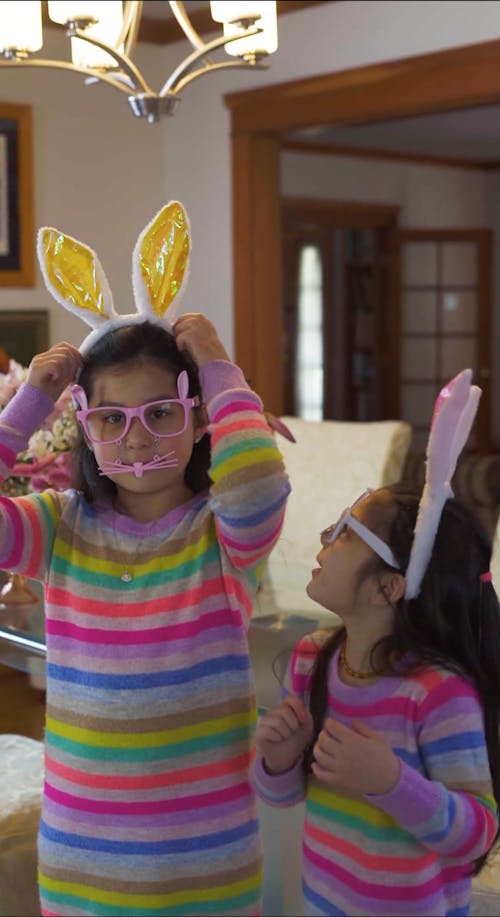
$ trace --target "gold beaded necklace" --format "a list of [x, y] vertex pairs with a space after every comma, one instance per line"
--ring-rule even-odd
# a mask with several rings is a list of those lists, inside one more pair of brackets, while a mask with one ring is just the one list
[[346, 641], [344, 641], [341, 648], [339, 660], [342, 667], [348, 675], [356, 679], [364, 679], [376, 677], [378, 673], [372, 671], [368, 673], [360, 672], [357, 671], [352, 668], [347, 661], [346, 656]]

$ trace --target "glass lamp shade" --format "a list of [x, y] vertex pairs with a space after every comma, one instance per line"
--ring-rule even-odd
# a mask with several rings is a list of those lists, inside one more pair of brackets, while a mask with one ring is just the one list
[[259, 16], [254, 25], [264, 30], [258, 34], [228, 43], [225, 47], [226, 52], [233, 56], [242, 56], [260, 53], [270, 54], [276, 51], [278, 46], [276, 2], [272, 0], [243, 0], [239, 2], [231, 0], [214, 0], [210, 5], [212, 18], [216, 21], [223, 23], [224, 36], [231, 37], [245, 33], [243, 29], [235, 23], [249, 16]]
[[21, 3], [15, 1], [8, 0], [0, 3], [0, 49], [16, 49], [31, 52], [39, 50], [43, 45], [42, 30], [41, 4], [39, 0], [31, 0]]
[[[57, 2], [49, 0], [48, 7], [49, 15], [52, 20], [64, 24], [72, 20], [84, 17], [97, 20], [95, 24], [89, 26], [85, 29], [85, 33], [114, 48], [121, 32], [123, 20], [123, 3], [119, 0], [79, 0], [79, 2]], [[97, 47], [78, 38], [71, 38], [71, 50], [73, 63], [79, 66], [88, 67], [112, 67], [117, 65], [111, 56]]]
[[[97, 20], [101, 19], [101, 9], [99, 8], [114, 5], [107, 2], [98, 2], [98, 0], [49, 0], [48, 5], [48, 12], [49, 18], [53, 21], [64, 25], [69, 21], [81, 18], [92, 18]], [[119, 2], [114, 4], [121, 7], [123, 3]]]
[[212, 18], [217, 22], [226, 23], [243, 18], [249, 15], [261, 14], [258, 8], [267, 4], [258, 0], [227, 0], [211, 0], [210, 5], [210, 10]]

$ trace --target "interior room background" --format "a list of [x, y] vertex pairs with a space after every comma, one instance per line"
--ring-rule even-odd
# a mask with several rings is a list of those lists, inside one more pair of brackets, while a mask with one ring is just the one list
[[[234, 356], [232, 184], [230, 118], [224, 95], [320, 75], [500, 39], [500, 2], [496, 0], [334, 0], [278, 17], [279, 46], [266, 71], [226, 71], [195, 82], [186, 90], [174, 116], [152, 125], [132, 115], [125, 97], [104, 85], [85, 86], [79, 74], [0, 68], [0, 102], [30, 105], [33, 114], [34, 226], [53, 225], [95, 248], [107, 274], [119, 312], [132, 310], [131, 255], [139, 231], [168, 199], [181, 199], [191, 217], [193, 244], [190, 276], [181, 309], [205, 312], [216, 325], [230, 354]], [[492, 333], [493, 361], [492, 396], [492, 428], [496, 449], [500, 452], [500, 400], [494, 397], [500, 386], [500, 174], [328, 156], [310, 155], [284, 150], [280, 156], [280, 182], [283, 196], [355, 201], [398, 205], [401, 227], [490, 227], [495, 233]], [[298, 854], [300, 810], [288, 810], [278, 819], [274, 810], [262, 813], [268, 866], [267, 914], [297, 913]], [[83, 337], [82, 322], [55, 303], [47, 291], [35, 261], [35, 284], [30, 287], [0, 287], [0, 312], [47, 309], [49, 316], [49, 344], [64, 340], [78, 345]], [[187, 52], [186, 39], [172, 45], [139, 42], [136, 61], [152, 86], [159, 87]], [[260, 659], [261, 685], [277, 690], [277, 681], [268, 674], [278, 651], [267, 630], [256, 631], [254, 657]], [[11, 703], [20, 690], [19, 682], [4, 681], [10, 719], [3, 719], [3, 731], [18, 732], [22, 706]], [[24, 720], [24, 732], [43, 737], [43, 705], [27, 707], [36, 727]], [[57, 57], [66, 39], [53, 30], [46, 30], [47, 55]], [[295, 631], [282, 629], [291, 649]]]
[[[0, 100], [33, 106], [35, 226], [53, 224], [93, 246], [100, 256], [120, 311], [128, 311], [131, 304], [131, 253], [138, 231], [158, 208], [170, 198], [181, 198], [191, 216], [193, 241], [191, 274], [182, 308], [204, 311], [217, 325], [230, 352], [233, 346], [230, 114], [223, 100], [227, 93], [500, 38], [500, 3], [487, 0], [441, 2], [406, 0], [336, 0], [279, 17], [279, 48], [266, 72], [218, 73], [187, 88], [175, 115], [154, 125], [133, 117], [124, 98], [105, 85], [86, 86], [77, 74], [20, 70], [0, 70]], [[464, 178], [468, 204], [458, 213], [456, 204], [437, 207], [436, 178], [428, 198], [413, 197], [408, 186], [404, 206], [412, 208], [411, 225], [452, 225], [458, 217], [463, 224], [490, 225], [498, 218], [496, 178], [479, 189], [480, 177], [469, 173]], [[63, 338], [77, 344], [81, 339], [81, 323], [49, 300], [37, 266], [33, 288], [0, 288], [0, 310], [47, 308], [50, 313], [50, 344]], [[299, 184], [303, 194], [340, 196], [331, 181], [326, 191], [316, 183], [325, 168], [315, 155], [313, 168], [299, 156], [289, 153], [282, 156], [282, 182], [287, 194]], [[140, 43], [136, 59], [153, 85], [159, 85], [187, 51], [185, 39], [168, 46]], [[496, 289], [493, 323], [493, 341], [500, 340], [500, 305]], [[64, 38], [49, 30], [47, 51], [55, 57]], [[497, 445], [500, 440], [500, 405], [493, 404], [493, 430]], [[500, 344], [495, 342], [493, 391], [498, 390]], [[387, 184], [378, 183], [381, 200], [389, 203]], [[347, 180], [341, 190], [347, 200], [355, 198]], [[441, 191], [444, 170], [439, 170]]]

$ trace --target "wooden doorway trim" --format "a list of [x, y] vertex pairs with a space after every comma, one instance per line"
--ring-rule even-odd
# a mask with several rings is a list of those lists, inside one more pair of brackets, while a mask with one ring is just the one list
[[387, 204], [325, 198], [320, 199], [283, 196], [281, 200], [282, 211], [291, 218], [305, 219], [309, 218], [316, 223], [360, 229], [378, 228], [390, 226], [396, 227], [400, 208], [399, 204]]
[[270, 411], [281, 414], [283, 406], [283, 383], [281, 369], [282, 340], [282, 299], [279, 156], [282, 136], [288, 131], [302, 127], [333, 123], [345, 124], [384, 120], [498, 103], [500, 99], [500, 40], [487, 42], [265, 87], [224, 96], [231, 115], [233, 173], [232, 178], [235, 356]]

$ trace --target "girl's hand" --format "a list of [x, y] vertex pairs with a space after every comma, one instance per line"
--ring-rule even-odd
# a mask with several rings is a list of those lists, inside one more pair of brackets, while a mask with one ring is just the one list
[[36, 355], [31, 362], [27, 374], [26, 381], [35, 387], [43, 391], [56, 402], [68, 384], [73, 383], [82, 364], [82, 357], [77, 348], [65, 341], [52, 347], [48, 351]]
[[325, 721], [324, 726], [314, 746], [312, 771], [320, 782], [332, 789], [361, 794], [383, 794], [389, 792], [398, 782], [400, 771], [400, 760], [383, 738], [360, 721], [352, 720], [352, 729], [330, 718]]
[[199, 313], [187, 313], [178, 317], [173, 326], [173, 333], [175, 337], [178, 349], [187, 351], [199, 368], [211, 360], [230, 360], [214, 326], [205, 316]]
[[281, 773], [290, 769], [300, 757], [311, 740], [313, 732], [313, 723], [311, 713], [299, 698], [294, 695], [288, 695], [283, 703], [271, 710], [261, 718], [256, 729], [255, 742], [257, 750], [263, 758], [266, 769], [270, 773]]

